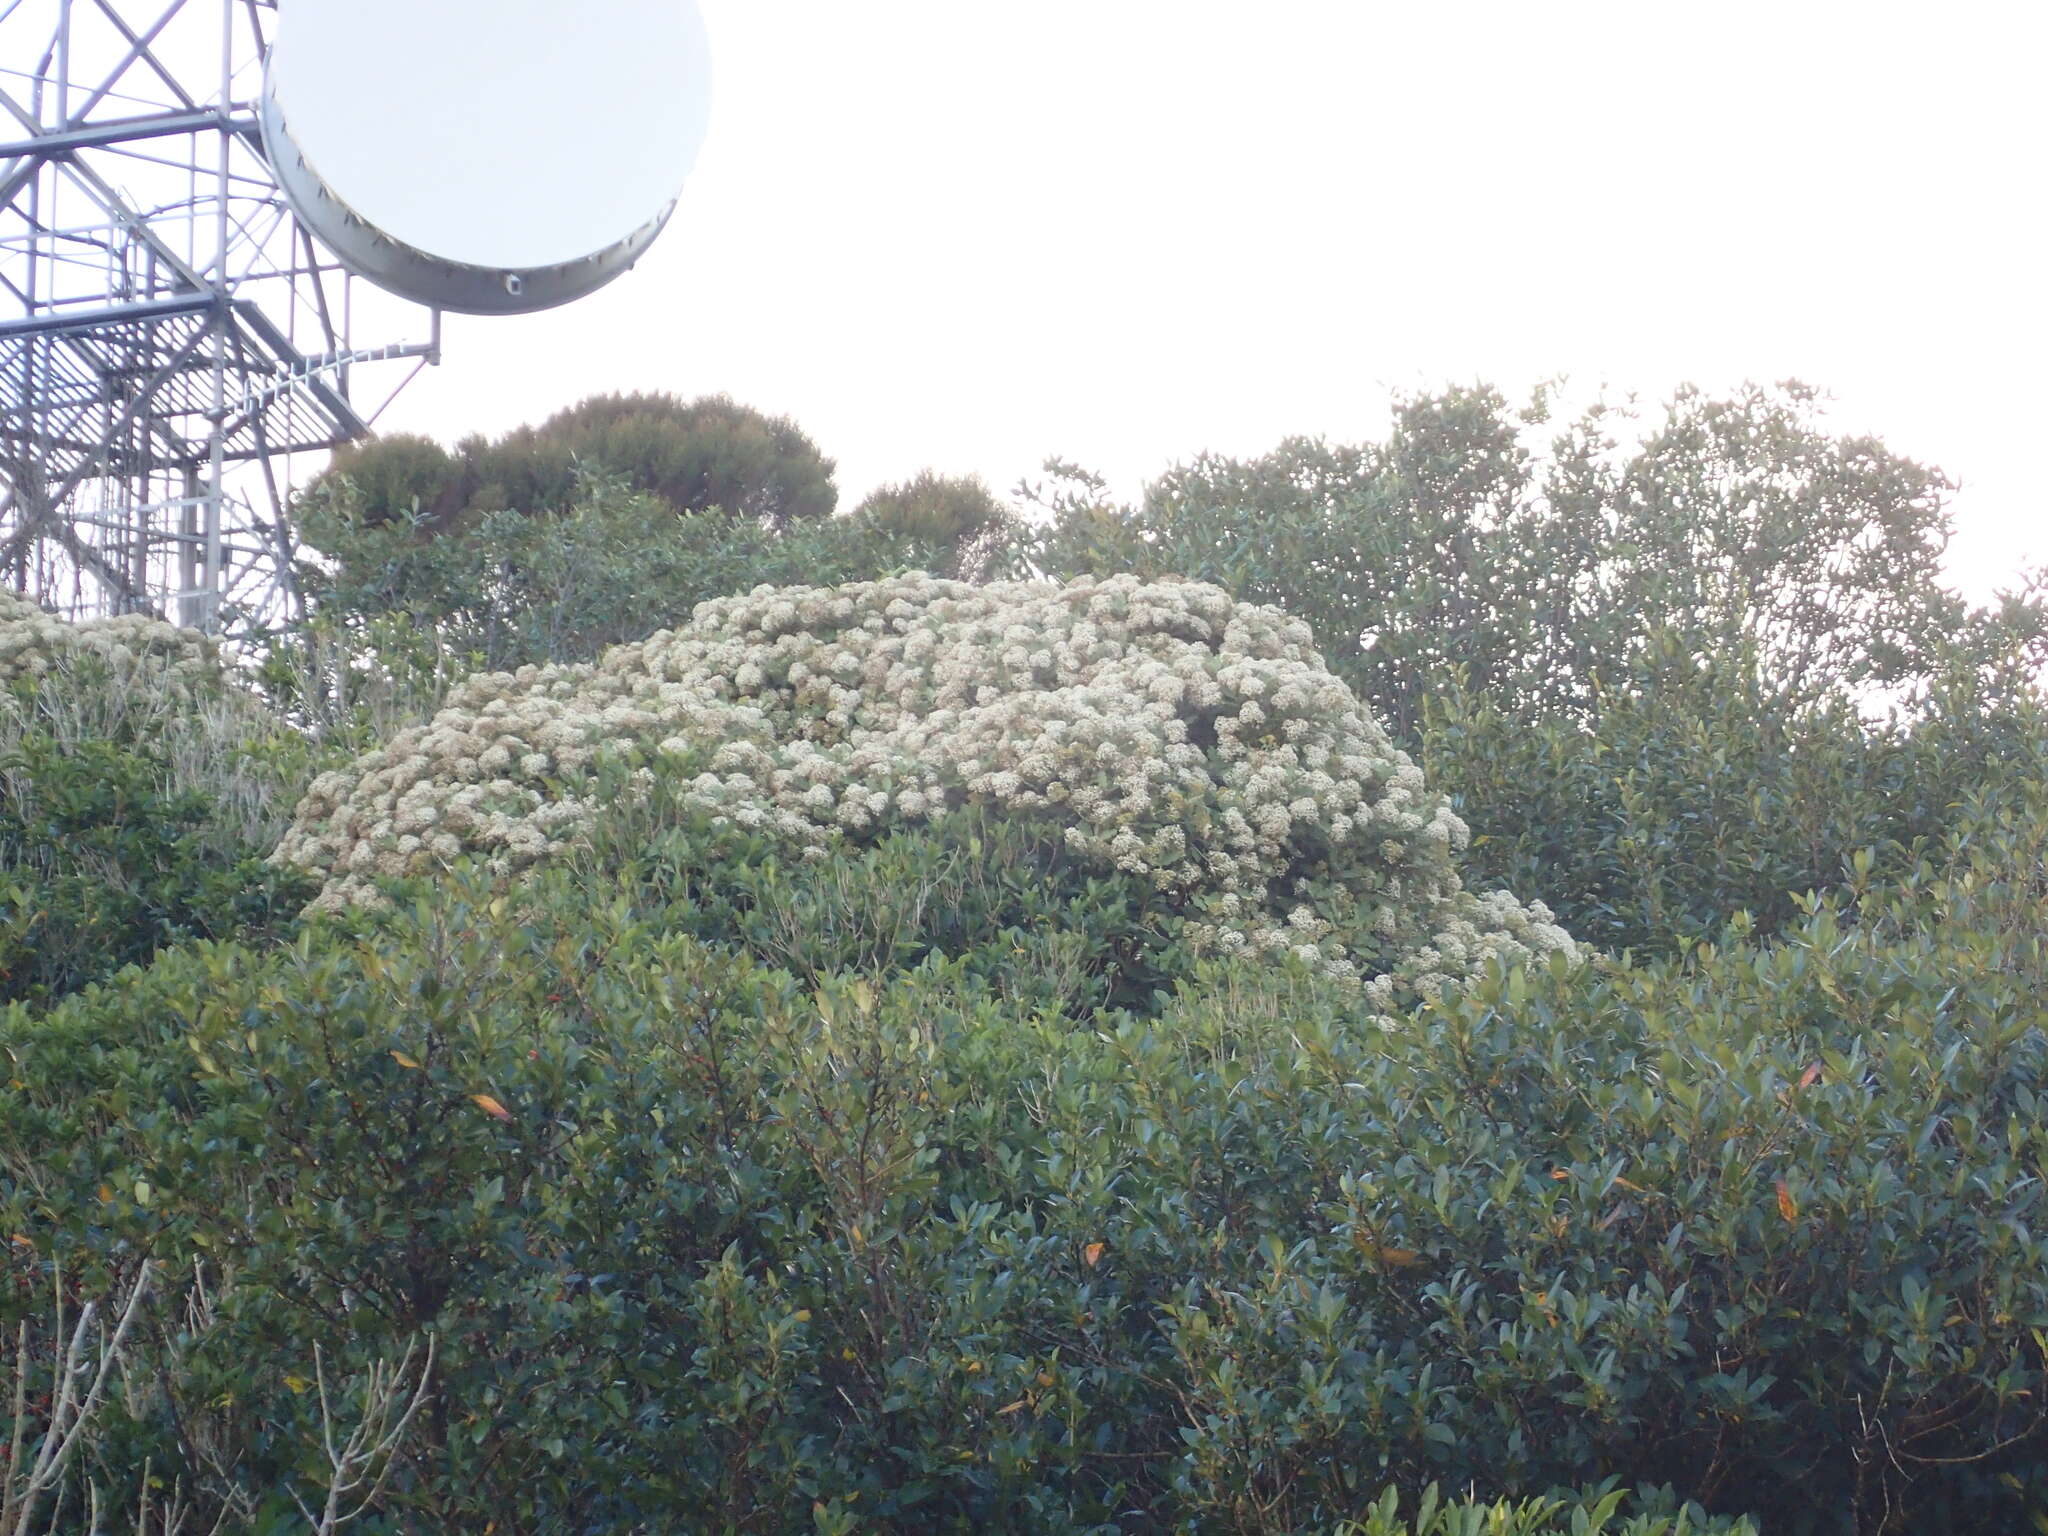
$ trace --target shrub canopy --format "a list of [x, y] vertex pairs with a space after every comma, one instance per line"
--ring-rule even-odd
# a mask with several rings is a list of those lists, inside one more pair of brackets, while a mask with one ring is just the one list
[[788, 417], [770, 417], [720, 394], [686, 402], [665, 392], [597, 395], [495, 440], [473, 437], [449, 450], [424, 437], [401, 433], [340, 449], [329, 469], [308, 487], [302, 512], [309, 540], [324, 550], [332, 540], [326, 504], [346, 490], [354, 515], [370, 526], [416, 518], [437, 531], [501, 510], [537, 516], [565, 509], [575, 501], [581, 475], [611, 476], [653, 496], [676, 515], [719, 510], [778, 531], [831, 514], [837, 501], [832, 462]]
[[2032, 644], [2037, 662], [2048, 655], [2040, 625], [1973, 635], [1980, 622], [1940, 579], [1952, 485], [1939, 471], [1894, 454], [1873, 438], [1829, 432], [1815, 390], [1791, 383], [1715, 398], [1690, 387], [1674, 394], [1653, 431], [1632, 432], [1634, 409], [1601, 404], [1553, 426], [1547, 394], [1519, 413], [1488, 386], [1402, 399], [1384, 440], [1351, 446], [1297, 438], [1256, 459], [1204, 456], [1155, 480], [1136, 509], [1107, 504], [1095, 479], [1068, 471], [1046, 498], [1055, 514], [1036, 555], [1053, 575], [1120, 570], [1216, 581], [1245, 599], [1277, 603], [1313, 624], [1335, 668], [1403, 735], [1418, 725], [1424, 697], [1455, 676], [1521, 717], [1598, 715], [1598, 687], [1615, 685], [1660, 631], [1695, 653], [1754, 654], [1768, 695], [1793, 705], [1849, 688], [1928, 679], [1959, 639]]
[[1360, 977], [1383, 1003], [1399, 983], [1426, 994], [1498, 957], [1572, 949], [1543, 906], [1465, 892], [1454, 867], [1467, 831], [1313, 649], [1307, 625], [1202, 584], [1093, 581], [969, 586], [919, 575], [840, 588], [766, 589], [701, 605], [691, 626], [611, 651], [597, 665], [536, 668], [472, 679], [433, 722], [313, 784], [276, 856], [322, 876], [327, 907], [373, 898], [376, 878], [421, 875], [470, 853], [511, 874], [574, 842], [594, 817], [593, 788], [606, 761], [631, 767], [643, 788], [658, 776], [687, 778], [686, 803], [716, 820], [769, 834], [808, 857], [973, 803], [1056, 824], [1077, 857], [1145, 880], [1175, 908], [1196, 951], [1293, 955], [1335, 976]]
[[297, 872], [264, 867], [302, 783], [306, 749], [228, 677], [209, 638], [138, 614], [70, 624], [10, 594], [0, 593], [0, 999], [57, 997], [151, 955], [169, 941], [284, 928], [308, 894]]
[[197, 630], [183, 629], [138, 613], [72, 623], [58, 618], [20, 594], [0, 590], [0, 689], [19, 680], [33, 680], [68, 665], [89, 661], [103, 667], [117, 687], [141, 678], [146, 692], [151, 682], [177, 696], [188, 697], [196, 692], [218, 691], [222, 680], [215, 643]]
[[[1561, 961], [1448, 990], [1387, 1032], [1348, 991], [1278, 966], [1224, 963], [1188, 980], [1153, 1017], [1105, 1014], [1083, 1029], [982, 982], [1051, 957], [1057, 922], [974, 940], [995, 954], [802, 976], [758, 958], [758, 906], [703, 943], [666, 910], [553, 865], [508, 901], [473, 872], [403, 908], [275, 950], [195, 945], [47, 1013], [0, 1011], [0, 1051], [17, 1085], [0, 1103], [0, 1324], [30, 1316], [52, 1263], [89, 1296], [113, 1295], [146, 1255], [165, 1279], [81, 1478], [132, 1502], [147, 1465], [189, 1467], [204, 1509], [237, 1509], [229, 1528], [293, 1530], [283, 1490], [323, 1487], [315, 1347], [336, 1400], [428, 1330], [438, 1341], [435, 1415], [407, 1440], [371, 1531], [950, 1530], [1401, 1530], [1372, 1511], [1389, 1485], [1521, 1497], [1613, 1479], [1756, 1517], [1775, 1536], [2023, 1529], [2048, 1502], [2048, 1286], [2043, 925], [2048, 923], [2048, 805], [2039, 750], [2022, 785], [1972, 806], [1967, 831], [1893, 886], [1813, 908], [1786, 939], [1635, 966]], [[953, 817], [902, 834], [908, 844], [943, 840]]]
[[[138, 619], [74, 627], [0, 598], [0, 1358], [0, 1404], [18, 1403], [0, 1505], [55, 1438], [63, 1386], [114, 1336], [124, 1353], [37, 1530], [135, 1510], [138, 1527], [301, 1532], [336, 1480], [335, 1449], [432, 1338], [431, 1401], [366, 1467], [382, 1479], [352, 1530], [545, 1536], [676, 1530], [1334, 1531], [1339, 1536], [1751, 1536], [2048, 1528], [2048, 731], [2036, 690], [2048, 613], [2027, 593], [1965, 618], [1928, 576], [1941, 533], [1939, 476], [1811, 430], [1796, 392], [1686, 398], [1634, 460], [1581, 422], [1539, 471], [1484, 391], [1406, 405], [1390, 444], [1177, 471], [1134, 513], [1073, 502], [1039, 544], [1097, 575], [980, 587], [892, 571], [1003, 572], [1019, 534], [978, 487], [924, 475], [840, 519], [687, 512], [586, 465], [567, 510], [365, 522], [352, 481], [319, 624], [258, 673], [312, 737], [276, 729], [188, 637]], [[133, 1331], [65, 1331], [87, 1299], [115, 1309], [148, 1267]], [[1473, 872], [1570, 903], [1569, 940], [1540, 907], [1464, 889]], [[1882, 725], [1862, 709], [1874, 685], [1907, 702]]]

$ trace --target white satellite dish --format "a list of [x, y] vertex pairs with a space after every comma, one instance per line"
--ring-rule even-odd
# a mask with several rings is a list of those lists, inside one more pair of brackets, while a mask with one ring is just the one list
[[285, 0], [268, 57], [262, 124], [267, 152], [293, 210], [352, 270], [405, 299], [471, 314], [528, 312], [581, 298], [629, 268], [665, 226], [705, 135], [709, 98], [709, 44], [694, 0], [606, 0], [600, 7], [563, 0]]

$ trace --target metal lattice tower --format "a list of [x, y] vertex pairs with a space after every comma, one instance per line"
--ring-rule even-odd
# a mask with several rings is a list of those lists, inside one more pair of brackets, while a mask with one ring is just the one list
[[[293, 217], [266, 159], [257, 119], [266, 43], [278, 0], [0, 0], [0, 583], [72, 616], [141, 611], [213, 630], [261, 627], [287, 617], [293, 606], [291, 530], [284, 514], [293, 454], [328, 449], [364, 434], [384, 403], [439, 352], [440, 314], [385, 295], [347, 272]], [[357, 387], [363, 365], [401, 359], [410, 366], [372, 371], [376, 409], [366, 409]], [[352, 339], [359, 326], [396, 339], [365, 347]]]

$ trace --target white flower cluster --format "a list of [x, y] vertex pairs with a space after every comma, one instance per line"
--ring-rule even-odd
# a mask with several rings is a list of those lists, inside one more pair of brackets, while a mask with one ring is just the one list
[[425, 873], [469, 853], [510, 874], [574, 840], [592, 815], [597, 760], [607, 754], [652, 773], [696, 770], [681, 787], [685, 804], [824, 856], [837, 843], [977, 802], [1056, 822], [1078, 856], [1149, 881], [1187, 915], [1189, 939], [1209, 951], [1294, 955], [1330, 975], [1359, 977], [1382, 1000], [1401, 982], [1426, 993], [1493, 956], [1573, 949], [1542, 906], [1464, 892], [1452, 864], [1468, 832], [1314, 649], [1307, 626], [1274, 608], [1241, 603], [1213, 585], [1112, 579], [969, 585], [918, 574], [837, 588], [768, 588], [699, 605], [689, 627], [611, 650], [600, 662], [473, 677], [433, 721], [313, 784], [276, 856], [326, 877], [321, 905], [374, 901], [377, 877]]
[[221, 675], [215, 643], [197, 630], [184, 629], [138, 613], [71, 623], [53, 616], [19, 594], [0, 590], [0, 688], [21, 678], [33, 679], [82, 664], [100, 663], [115, 682], [127, 681], [144, 672], [182, 692], [205, 691], [218, 685]]

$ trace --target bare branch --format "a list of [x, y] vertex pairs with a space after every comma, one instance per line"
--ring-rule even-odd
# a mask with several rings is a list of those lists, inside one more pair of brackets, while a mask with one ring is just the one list
[[[331, 1470], [326, 1497], [318, 1515], [291, 1489], [290, 1496], [317, 1536], [330, 1536], [369, 1510], [381, 1495], [395, 1463], [395, 1453], [406, 1431], [430, 1398], [431, 1379], [438, 1341], [429, 1333], [423, 1358], [414, 1366], [419, 1351], [417, 1341], [409, 1343], [403, 1359], [394, 1366], [387, 1360], [374, 1361], [363, 1383], [360, 1419], [337, 1447], [337, 1429], [325, 1375], [323, 1355], [316, 1344], [315, 1369], [321, 1415], [321, 1440]], [[354, 1509], [343, 1509], [354, 1498]]]
[[[146, 1260], [138, 1269], [113, 1336], [99, 1340], [90, 1385], [81, 1396], [78, 1388], [87, 1371], [86, 1354], [99, 1302], [88, 1302], [80, 1313], [58, 1367], [58, 1379], [53, 1383], [50, 1417], [33, 1467], [18, 1487], [14, 1481], [25, 1436], [28, 1333], [24, 1322], [18, 1345], [14, 1419], [11, 1442], [15, 1448], [2, 1507], [11, 1523], [0, 1524], [6, 1536], [30, 1536], [31, 1524], [44, 1495], [60, 1489], [66, 1469], [91, 1430], [93, 1418], [104, 1402], [108, 1380], [117, 1364], [150, 1282], [152, 1263]], [[55, 1275], [57, 1340], [63, 1340], [62, 1283], [61, 1274]], [[97, 1531], [97, 1489], [90, 1489], [91, 1529]]]

